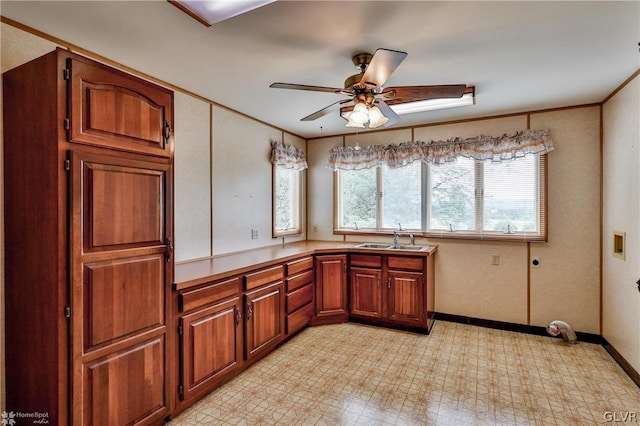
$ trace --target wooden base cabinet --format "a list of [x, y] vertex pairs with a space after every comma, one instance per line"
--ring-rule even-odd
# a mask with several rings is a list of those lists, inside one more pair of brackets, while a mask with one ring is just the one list
[[315, 274], [316, 292], [316, 315], [313, 321], [314, 324], [324, 324], [344, 322], [347, 321], [348, 315], [347, 288], [347, 256], [343, 254], [341, 255], [326, 255], [316, 256]]
[[394, 325], [412, 327], [429, 330], [432, 322], [433, 308], [433, 263], [432, 256], [420, 257], [383, 255], [352, 254], [350, 258], [350, 307], [349, 311], [351, 318], [358, 318], [377, 321], [387, 325]]
[[180, 376], [178, 391], [180, 400], [190, 402], [204, 395], [239, 372], [242, 365], [243, 333], [241, 295], [241, 278], [233, 278], [181, 293], [178, 298], [181, 313], [178, 323], [178, 333], [180, 337]]
[[259, 271], [245, 276], [244, 313], [245, 323], [245, 361], [254, 361], [265, 355], [284, 339], [284, 310], [283, 306], [284, 298], [283, 265], [274, 267]]
[[314, 313], [313, 297], [314, 295], [314, 284], [313, 257], [309, 256], [304, 258], [288, 262], [285, 266], [287, 276], [285, 280], [286, 286], [286, 335], [289, 336], [300, 330], [312, 320]]
[[382, 318], [384, 314], [383, 309], [383, 300], [382, 271], [378, 269], [361, 268], [353, 267], [350, 270], [350, 314], [373, 318]]
[[[348, 255], [338, 254], [309, 255], [220, 280], [186, 287], [176, 283], [174, 295], [175, 316], [179, 345], [174, 355], [180, 360], [174, 374], [178, 376], [178, 398], [172, 415], [176, 415], [277, 348], [281, 343], [307, 325], [329, 324], [362, 319], [383, 325], [409, 327], [421, 332], [430, 330], [433, 309], [433, 256], [403, 256], [353, 253]], [[347, 259], [350, 259], [349, 278], [347, 282]]]
[[98, 425], [131, 424], [162, 424], [171, 409], [169, 348], [175, 344], [175, 335], [167, 332], [173, 270], [172, 244], [173, 236], [173, 135], [173, 92], [82, 57], [60, 49], [3, 73], [5, 220], [6, 367], [7, 411], [47, 413], [49, 424]]
[[246, 334], [245, 359], [250, 360], [278, 344], [284, 335], [282, 320], [283, 283], [279, 282], [274, 284], [245, 294], [245, 314]]
[[388, 271], [388, 317], [391, 321], [406, 323], [419, 326], [423, 324], [426, 320], [425, 311], [425, 299], [424, 294], [425, 284], [425, 275], [421, 272], [397, 271]]

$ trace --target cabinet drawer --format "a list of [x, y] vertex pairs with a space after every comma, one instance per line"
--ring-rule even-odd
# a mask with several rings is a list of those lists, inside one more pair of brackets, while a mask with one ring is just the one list
[[382, 256], [353, 254], [351, 256], [350, 264], [353, 266], [376, 267], [381, 267], [382, 263]]
[[290, 277], [286, 279], [287, 289], [285, 291], [290, 292], [299, 288], [305, 285], [313, 282], [314, 275], [312, 270], [309, 270], [300, 274]]
[[389, 269], [399, 269], [421, 271], [423, 270], [424, 261], [422, 257], [415, 257], [393, 256], [388, 256], [388, 265]]
[[310, 322], [313, 317], [314, 313], [313, 304], [309, 304], [291, 314], [287, 316], [287, 334], [293, 333], [299, 330], [303, 327]]
[[307, 257], [301, 259], [295, 260], [286, 264], [286, 275], [293, 275], [306, 270], [313, 268], [313, 257]]
[[311, 302], [313, 297], [313, 285], [310, 284], [286, 295], [286, 311], [288, 315], [304, 305]]
[[245, 277], [245, 289], [248, 290], [273, 282], [283, 279], [283, 265], [279, 265], [274, 267], [262, 270], [254, 273], [248, 274]]
[[195, 290], [185, 292], [179, 295], [179, 308], [180, 312], [185, 312], [190, 310], [219, 300], [238, 295], [241, 291], [241, 281], [239, 276], [231, 279], [218, 282], [208, 286]]

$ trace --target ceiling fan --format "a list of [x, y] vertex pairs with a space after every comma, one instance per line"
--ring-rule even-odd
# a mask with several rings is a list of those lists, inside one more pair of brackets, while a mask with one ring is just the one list
[[[467, 88], [466, 84], [415, 86], [384, 87], [385, 83], [394, 71], [407, 56], [406, 52], [380, 48], [372, 55], [368, 53], [359, 53], [352, 57], [353, 63], [359, 68], [360, 72], [347, 78], [344, 84], [344, 88], [337, 88], [276, 82], [270, 85], [271, 88], [278, 88], [333, 93], [349, 96], [349, 98], [338, 101], [301, 119], [301, 121], [311, 121], [330, 113], [334, 106], [341, 105], [341, 115], [348, 120], [347, 127], [364, 128], [367, 123], [369, 128], [375, 128], [381, 126], [388, 127], [400, 121], [400, 117], [389, 107], [392, 105], [436, 99], [451, 98], [460, 98], [466, 93], [473, 93], [473, 87]], [[342, 106], [352, 102], [354, 105]]]

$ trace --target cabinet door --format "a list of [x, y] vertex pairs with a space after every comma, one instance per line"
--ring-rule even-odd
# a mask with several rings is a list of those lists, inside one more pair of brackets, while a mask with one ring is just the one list
[[168, 413], [168, 372], [167, 349], [173, 336], [167, 336], [166, 307], [169, 303], [169, 290], [173, 275], [173, 262], [164, 241], [171, 236], [169, 187], [171, 168], [169, 164], [138, 161], [99, 154], [71, 152], [71, 219], [70, 223], [71, 281], [71, 332], [73, 424], [102, 425], [155, 421]]
[[240, 298], [236, 297], [223, 302], [197, 311], [182, 317], [180, 321], [182, 362], [181, 367], [182, 399], [188, 399], [195, 394], [202, 394], [210, 390], [229, 374], [233, 374], [242, 363], [242, 335]]
[[328, 255], [316, 257], [316, 303], [317, 311], [316, 316], [318, 319], [329, 318], [340, 321], [346, 320], [347, 316], [347, 304], [346, 255]]
[[171, 130], [173, 119], [172, 112], [173, 92], [134, 77], [82, 58], [68, 59], [67, 65], [70, 70], [70, 99], [69, 103], [70, 115], [69, 141], [77, 143], [88, 144], [165, 157], [171, 157]]
[[420, 325], [424, 324], [423, 313], [424, 287], [424, 276], [422, 273], [398, 271], [388, 271], [388, 316], [390, 320], [416, 325]]
[[283, 305], [284, 295], [284, 286], [282, 280], [270, 285], [252, 291], [245, 294], [245, 322], [246, 326], [245, 343], [245, 359], [249, 360], [265, 352], [279, 343], [283, 335], [284, 327], [284, 309]]
[[356, 268], [351, 266], [350, 273], [351, 299], [351, 306], [350, 313], [354, 315], [377, 318], [382, 317], [382, 289], [381, 285], [382, 271], [378, 269]]

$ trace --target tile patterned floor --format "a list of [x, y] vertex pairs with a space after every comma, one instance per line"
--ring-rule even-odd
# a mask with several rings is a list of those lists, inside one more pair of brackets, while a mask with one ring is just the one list
[[349, 323], [308, 328], [273, 353], [209, 395], [169, 423], [170, 426], [209, 425], [583, 425], [607, 424], [625, 417], [633, 424], [640, 420], [640, 390], [601, 346], [587, 343], [568, 345], [560, 339], [516, 333], [438, 321], [428, 336]]

